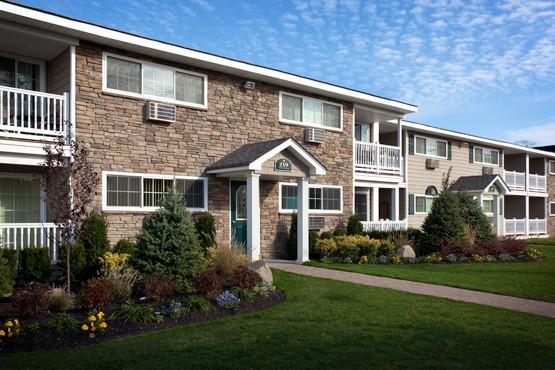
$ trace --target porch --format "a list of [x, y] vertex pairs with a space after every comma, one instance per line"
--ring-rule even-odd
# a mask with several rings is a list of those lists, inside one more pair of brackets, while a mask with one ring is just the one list
[[527, 154], [522, 154], [505, 154], [504, 159], [504, 166], [503, 177], [507, 185], [512, 192], [526, 191], [531, 192], [547, 192], [547, 163], [543, 157], [534, 158]]
[[406, 189], [397, 187], [384, 187], [387, 185], [380, 185], [383, 187], [377, 186], [367, 187], [357, 186], [355, 189], [355, 202], [354, 204], [355, 212], [360, 218], [363, 225], [364, 231], [388, 231], [405, 230], [407, 227], [407, 222], [405, 208], [405, 199]]
[[547, 225], [546, 210], [548, 200], [544, 197], [531, 197], [525, 196], [505, 195], [504, 218], [504, 236], [517, 237], [547, 235]]

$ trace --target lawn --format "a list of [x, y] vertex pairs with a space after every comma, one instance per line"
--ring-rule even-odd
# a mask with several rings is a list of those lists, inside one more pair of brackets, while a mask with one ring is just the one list
[[555, 320], [483, 306], [347, 283], [301, 276], [274, 270], [276, 284], [288, 294], [288, 301], [268, 310], [126, 338], [109, 341], [100, 344], [57, 351], [0, 355], [1, 368], [35, 368], [65, 369], [76, 368], [135, 369], [205, 368], [234, 369], [351, 368], [355, 369], [374, 367], [382, 369], [407, 368], [552, 368], [555, 361]]
[[540, 262], [480, 264], [426, 264], [404, 265], [381, 265], [325, 264], [317, 262], [309, 262], [313, 266], [355, 272], [366, 274], [458, 287], [546, 301], [555, 302], [555, 243], [551, 240], [542, 243], [554, 243], [550, 245], [541, 245], [541, 240], [536, 240], [530, 243], [531, 247], [541, 250], [547, 258]]

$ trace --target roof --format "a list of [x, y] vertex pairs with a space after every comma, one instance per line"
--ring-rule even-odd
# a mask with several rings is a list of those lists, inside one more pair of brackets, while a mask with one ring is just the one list
[[550, 145], [546, 146], [540, 146], [534, 148], [536, 149], [545, 151], [554, 152], [555, 154], [555, 145]]
[[283, 150], [288, 149], [304, 163], [308, 166], [312, 175], [323, 175], [327, 172], [325, 166], [320, 162], [292, 137], [283, 138], [243, 145], [234, 151], [228, 154], [211, 165], [207, 167], [207, 173], [218, 173], [248, 170], [260, 170], [262, 163]]
[[40, 28], [53, 32], [128, 50], [147, 55], [233, 75], [312, 93], [395, 111], [401, 115], [418, 111], [414, 105], [345, 87], [254, 64], [209, 53], [103, 26], [23, 5], [0, 1], [0, 19]]
[[489, 188], [494, 182], [499, 182], [501, 186], [506, 191], [508, 190], [507, 186], [502, 178], [498, 175], [492, 174], [494, 175], [488, 175], [466, 176], [458, 178], [450, 187], [450, 191], [461, 192], [482, 192]]

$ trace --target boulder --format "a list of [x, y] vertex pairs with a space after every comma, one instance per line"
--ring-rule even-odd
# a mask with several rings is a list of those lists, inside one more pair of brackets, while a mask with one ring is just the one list
[[260, 260], [252, 263], [248, 265], [248, 268], [257, 273], [263, 282], [268, 285], [273, 284], [273, 277], [272, 272], [269, 266], [266, 262]]
[[396, 254], [401, 257], [409, 258], [413, 258], [416, 257], [414, 249], [409, 245], [403, 245], [396, 250]]

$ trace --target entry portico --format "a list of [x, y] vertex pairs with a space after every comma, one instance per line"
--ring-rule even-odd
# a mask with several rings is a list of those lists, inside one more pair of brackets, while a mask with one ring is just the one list
[[[244, 232], [248, 258], [252, 261], [260, 259], [261, 242], [260, 233], [260, 180], [277, 182], [293, 179], [297, 179], [297, 262], [302, 263], [308, 260], [308, 247], [309, 221], [308, 217], [309, 203], [309, 178], [326, 174], [326, 168], [300, 144], [292, 138], [283, 138], [273, 140], [244, 145], [220, 159], [207, 168], [207, 173], [219, 177], [230, 178], [231, 216], [230, 222], [236, 225], [232, 237], [240, 240]], [[244, 227], [236, 227], [243, 223]]]

